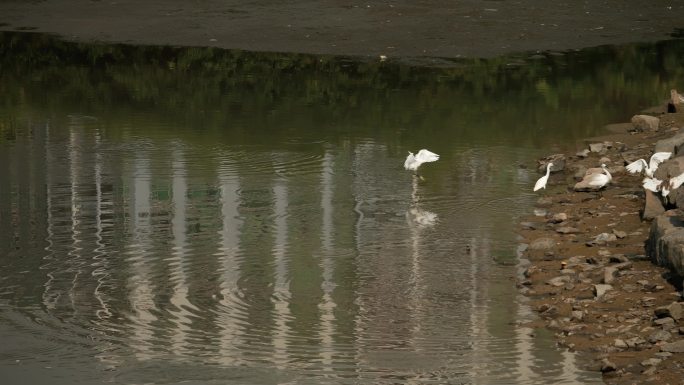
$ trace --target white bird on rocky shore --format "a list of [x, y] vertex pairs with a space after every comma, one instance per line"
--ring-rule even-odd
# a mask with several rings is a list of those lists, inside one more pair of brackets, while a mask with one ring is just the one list
[[538, 179], [535, 184], [533, 191], [537, 191], [543, 188], [544, 189], [546, 188], [546, 184], [547, 184], [550, 173], [550, 169], [553, 165], [553, 163], [549, 162], [546, 167], [546, 174]]
[[426, 149], [422, 149], [415, 155], [409, 151], [409, 154], [406, 159], [404, 165], [405, 169], [408, 170], [417, 171], [418, 167], [422, 164], [428, 162], [433, 162], [438, 160], [440, 156]]
[[681, 186], [684, 182], [684, 173], [680, 174], [680, 175], [673, 177], [668, 180], [663, 181], [656, 178], [645, 178], [642, 184], [644, 188], [654, 192], [661, 192], [663, 197], [667, 197], [671, 191], [675, 190]]
[[574, 190], [577, 191], [585, 191], [589, 190], [594, 191], [599, 190], [605, 186], [612, 181], [612, 176], [608, 170], [605, 164], [602, 164], [601, 167], [602, 172], [596, 172], [586, 173], [582, 180], [576, 184], [575, 183]]
[[639, 159], [629, 164], [625, 167], [627, 171], [633, 174], [637, 174], [644, 170], [644, 175], [650, 178], [652, 178], [656, 169], [657, 169], [659, 164], [670, 158], [672, 154], [671, 152], [656, 152], [651, 156], [648, 165], [644, 159]]
[[[642, 186], [646, 189], [651, 191], [655, 193], [662, 192], [663, 196], [667, 196], [669, 193], [667, 186], [668, 183], [665, 182], [656, 178], [651, 177], [647, 177], [643, 179]], [[662, 189], [665, 188], [665, 191]]]

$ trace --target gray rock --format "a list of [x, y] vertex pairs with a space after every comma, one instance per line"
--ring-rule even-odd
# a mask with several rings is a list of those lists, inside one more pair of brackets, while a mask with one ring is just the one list
[[611, 263], [617, 263], [625, 266], [618, 267], [622, 270], [631, 267], [631, 263], [629, 258], [622, 254], [612, 254], [609, 259], [610, 264]]
[[589, 155], [590, 151], [589, 149], [585, 149], [581, 151], [578, 151], [575, 155], [581, 158], [585, 158]]
[[684, 308], [680, 302], [674, 302], [669, 305], [661, 307], [654, 309], [654, 314], [659, 318], [671, 317], [675, 320], [680, 320], [684, 315]]
[[560, 223], [565, 221], [569, 218], [568, 217], [566, 213], [555, 213], [557, 214], [553, 214], [551, 218], [548, 221], [548, 222], [553, 223]]
[[532, 250], [548, 250], [552, 249], [556, 246], [556, 242], [554, 239], [546, 237], [542, 237], [535, 240], [530, 244], [529, 248]]
[[609, 242], [613, 242], [617, 240], [617, 238], [614, 234], [608, 233], [601, 233], [593, 238], [593, 239], [587, 242], [587, 245], [591, 246], [596, 245], [604, 245]]
[[535, 230], [541, 228], [543, 225], [537, 222], [533, 222], [525, 221], [526, 222], [521, 222], [520, 225], [522, 228], [530, 230]]
[[649, 336], [647, 340], [652, 343], [655, 343], [663, 341], [667, 341], [671, 339], [672, 337], [671, 333], [668, 332], [664, 330], [658, 330], [653, 333]]
[[628, 346], [624, 340], [620, 339], [615, 339], [614, 344], [615, 347], [622, 349], [627, 349], [628, 347]]
[[592, 152], [596, 153], [600, 153], [606, 149], [606, 147], [604, 143], [590, 143], [589, 146], [589, 150]]
[[642, 220], [652, 220], [666, 211], [659, 195], [649, 190], [644, 189], [645, 194], [645, 198], [644, 209], [642, 213]]
[[618, 270], [615, 266], [610, 266], [605, 268], [604, 269], [603, 283], [605, 284], [612, 284], [617, 276]]
[[612, 372], [617, 370], [617, 365], [605, 358], [601, 361], [601, 365], [600, 370], [603, 374], [604, 373]]
[[626, 340], [625, 341], [629, 348], [636, 349], [640, 348], [643, 345], [647, 343], [647, 341], [642, 338], [637, 336]]
[[564, 234], [575, 234], [580, 232], [581, 231], [577, 228], [569, 226], [561, 226], [563, 227], [558, 227], [556, 230], [557, 233]]
[[647, 254], [651, 256], [651, 261], [658, 265], [667, 267], [673, 270], [676, 275], [684, 276], [684, 222], [681, 218], [673, 216], [660, 215], [652, 222], [649, 237], [646, 244]]
[[648, 115], [634, 115], [631, 119], [633, 126], [635, 131], [639, 132], [648, 131], [657, 131], [660, 121], [660, 119], [656, 117]]
[[555, 287], [559, 287], [564, 286], [572, 281], [571, 277], [567, 275], [563, 275], [561, 276], [555, 277], [547, 281], [547, 284]]
[[614, 288], [610, 285], [604, 284], [596, 284], [595, 286], [594, 284], [594, 289], [595, 299], [599, 299], [603, 297], [607, 291], [611, 290]]
[[577, 165], [573, 168], [576, 170], [573, 176], [574, 179], [578, 181], [583, 179], [587, 172], [587, 168], [585, 166], [581, 165]]
[[584, 312], [579, 310], [576, 310], [571, 312], [571, 319], [575, 320], [576, 321], [582, 321], [584, 317]]
[[654, 366], [655, 366], [661, 363], [662, 361], [661, 359], [657, 358], [651, 358], [641, 362], [641, 365], [645, 367]]
[[613, 232], [613, 233], [618, 239], [622, 239], [626, 237], [627, 235], [627, 233], [626, 232], [614, 229]]
[[684, 340], [680, 340], [675, 342], [663, 344], [661, 347], [661, 351], [665, 352], [674, 353], [684, 353]]
[[657, 319], [653, 321], [653, 325], [661, 327], [665, 330], [667, 330], [672, 329], [675, 325], [675, 320], [670, 317], [665, 317], [667, 318], [663, 318]]
[[550, 169], [551, 173], [562, 171], [565, 169], [566, 159], [564, 154], [554, 154], [544, 158], [543, 160], [539, 161], [538, 171], [544, 175], [546, 171], [546, 167], [549, 162], [554, 162]]
[[660, 140], [656, 143], [655, 147], [654, 152], [671, 152], [676, 155], [682, 152], [680, 150], [684, 144], [684, 131], [679, 130], [681, 131], [669, 138]]

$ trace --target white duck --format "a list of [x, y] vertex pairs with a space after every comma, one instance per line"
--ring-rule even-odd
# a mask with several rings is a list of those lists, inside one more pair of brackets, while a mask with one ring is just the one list
[[538, 179], [535, 184], [533, 191], [537, 191], [543, 188], [544, 189], [546, 188], [546, 184], [547, 184], [550, 173], [550, 169], [553, 165], [553, 163], [549, 162], [546, 167], [546, 174]]
[[409, 151], [409, 155], [407, 157], [404, 164], [405, 169], [408, 170], [416, 171], [421, 164], [429, 162], [433, 162], [438, 160], [440, 156], [426, 149], [422, 149], [415, 155]]
[[650, 178], [652, 178], [656, 169], [657, 169], [659, 164], [668, 159], [669, 159], [672, 154], [671, 152], [656, 152], [651, 156], [648, 165], [644, 159], [639, 159], [631, 163], [626, 166], [626, 170], [632, 174], [636, 174], [644, 171], [644, 175]]

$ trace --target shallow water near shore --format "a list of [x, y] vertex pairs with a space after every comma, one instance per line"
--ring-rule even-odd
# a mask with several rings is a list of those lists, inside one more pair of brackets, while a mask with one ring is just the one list
[[[5, 96], [0, 108], [0, 263], [0, 370], [9, 383], [119, 383], [352, 384], [470, 383], [497, 384], [600, 383], [600, 374], [580, 370], [579, 357], [556, 348], [550, 333], [519, 326], [532, 315], [515, 288], [516, 225], [538, 196], [530, 191], [537, 177], [535, 158], [573, 146], [577, 140], [600, 133], [604, 124], [625, 121], [684, 81], [684, 72], [678, 65], [684, 49], [682, 41], [590, 49], [576, 52], [515, 55], [488, 60], [432, 61], [431, 66], [336, 57], [254, 53], [213, 49], [66, 43], [44, 35], [0, 33], [0, 88]], [[419, 179], [402, 168], [407, 152], [427, 148], [441, 155], [440, 161], [422, 166]]]

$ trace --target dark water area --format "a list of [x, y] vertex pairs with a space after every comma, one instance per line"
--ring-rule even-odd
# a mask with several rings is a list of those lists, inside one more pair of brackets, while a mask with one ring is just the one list
[[[600, 383], [600, 375], [580, 369], [581, 358], [554, 346], [551, 333], [523, 325], [532, 315], [515, 286], [518, 218], [532, 211], [536, 157], [575, 147], [580, 139], [601, 133], [604, 124], [627, 121], [631, 115], [662, 100], [684, 80], [684, 42], [679, 40], [565, 52], [524, 54], [485, 60], [377, 61], [340, 57], [255, 53], [214, 49], [69, 43], [41, 34], [0, 33], [0, 316], [0, 371], [7, 384], [177, 383], [226, 384], [383, 384], [442, 383], [525, 384]], [[426, 147], [442, 156], [439, 161], [421, 166], [419, 179], [402, 168], [407, 152]]]

